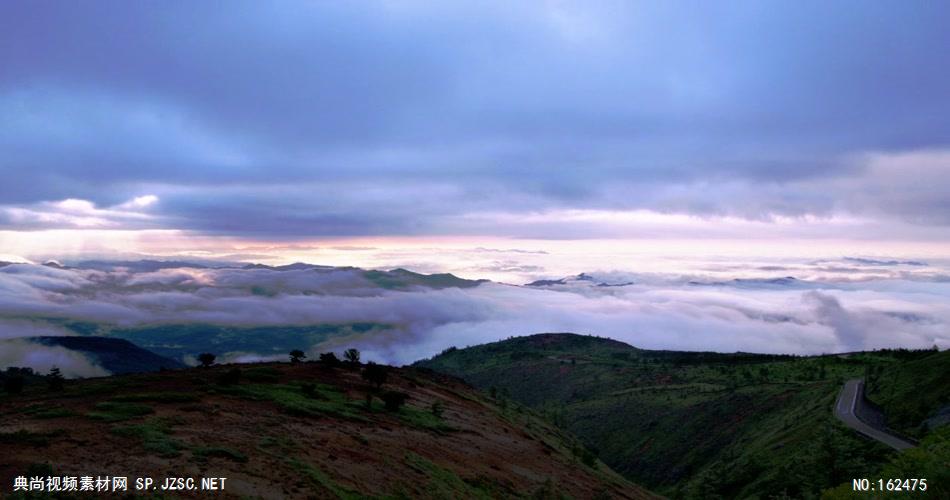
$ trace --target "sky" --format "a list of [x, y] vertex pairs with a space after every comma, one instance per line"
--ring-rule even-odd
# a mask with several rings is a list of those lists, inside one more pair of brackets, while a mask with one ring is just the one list
[[[227, 8], [191, 2], [3, 2], [0, 16], [0, 253], [29, 260], [82, 255], [184, 255], [280, 262], [296, 260], [385, 265], [433, 261], [445, 252], [486, 246], [570, 254], [578, 239], [631, 252], [652, 249], [661, 255], [705, 240], [724, 254], [755, 247], [764, 256], [794, 243], [822, 255], [946, 256], [950, 238], [950, 69], [944, 58], [950, 51], [950, 6], [942, 2], [411, 2], [236, 2]], [[439, 267], [463, 268], [464, 255]], [[409, 255], [402, 261], [385, 258], [394, 251]], [[374, 247], [377, 252], [337, 250]]]
[[[946, 285], [950, 267], [950, 10], [948, 2], [864, 1], [694, 1], [262, 2], [67, 2], [38, 0], [0, 2], [0, 262], [27, 262], [0, 268], [0, 339], [20, 343], [33, 314], [96, 319], [110, 324], [159, 322], [200, 312], [228, 318], [227, 305], [288, 314], [288, 322], [329, 322], [340, 308], [368, 318], [396, 316], [391, 338], [364, 339], [364, 350], [398, 363], [451, 345], [548, 330], [599, 332], [645, 347], [809, 353], [888, 346], [947, 347]], [[132, 261], [145, 258], [224, 264], [306, 262], [325, 265], [451, 273], [495, 282], [466, 290], [377, 291], [368, 298], [325, 289], [326, 305], [295, 287], [264, 299], [228, 284], [233, 271], [207, 271], [201, 286], [158, 290], [158, 304], [126, 273], [38, 266], [50, 259], [73, 266], [87, 259]], [[515, 285], [584, 273], [610, 277], [626, 287], [595, 287], [575, 278], [547, 290]], [[798, 280], [786, 288], [745, 283], [788, 276]], [[424, 320], [406, 312], [416, 307], [437, 319]], [[256, 321], [234, 317], [229, 324], [252, 326]], [[79, 362], [76, 374], [99, 370]], [[297, 306], [327, 314], [298, 315]]]

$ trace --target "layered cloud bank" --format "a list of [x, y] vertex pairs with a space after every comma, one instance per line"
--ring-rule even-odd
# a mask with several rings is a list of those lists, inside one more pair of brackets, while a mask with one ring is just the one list
[[[238, 334], [267, 336], [267, 329], [243, 330], [248, 327], [315, 327], [327, 324], [371, 323], [379, 326], [363, 333], [349, 332], [316, 345], [299, 345], [311, 352], [357, 346], [371, 359], [402, 364], [437, 353], [446, 347], [477, 344], [511, 336], [553, 331], [567, 331], [613, 337], [643, 348], [812, 354], [890, 347], [950, 347], [950, 274], [940, 268], [920, 262], [861, 261], [841, 259], [835, 262], [792, 262], [758, 271], [763, 277], [724, 279], [728, 268], [705, 274], [678, 275], [621, 271], [588, 273], [565, 278], [541, 280], [527, 286], [461, 280], [445, 275], [424, 276], [404, 271], [381, 272], [304, 265], [273, 268], [259, 266], [217, 268], [187, 267], [180, 263], [86, 264], [82, 269], [11, 263], [0, 268], [0, 334], [4, 339], [94, 331], [100, 334], [159, 325], [212, 325], [237, 329]], [[830, 269], [850, 279], [803, 280], [789, 276], [789, 271]], [[224, 343], [220, 355], [233, 359], [257, 359], [273, 352], [230, 352]], [[18, 364], [27, 359], [17, 354]]]
[[[835, 222], [831, 226], [791, 228], [791, 232], [888, 238], [950, 239], [947, 204], [950, 164], [950, 73], [944, 59], [950, 48], [946, 2], [796, 2], [776, 4], [583, 1], [550, 2], [279, 2], [244, 2], [226, 11], [203, 5], [42, 2], [0, 4], [0, 222], [0, 229], [22, 231], [87, 228], [174, 229], [203, 234], [279, 239], [398, 235], [504, 235], [578, 238], [623, 236], [656, 229], [624, 218], [682, 216], [746, 221], [819, 220]], [[675, 220], [660, 231], [678, 233]], [[678, 231], [689, 237], [703, 226]]]

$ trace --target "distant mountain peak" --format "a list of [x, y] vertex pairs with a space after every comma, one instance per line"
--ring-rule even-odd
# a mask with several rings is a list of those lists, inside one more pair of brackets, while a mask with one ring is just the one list
[[184, 368], [183, 364], [175, 360], [161, 356], [138, 346], [127, 340], [117, 338], [88, 336], [44, 336], [40, 337], [28, 337], [24, 339], [49, 346], [57, 346], [84, 354], [95, 359], [101, 367], [114, 374], [120, 374], [158, 371], [163, 368], [168, 369], [175, 369]]
[[632, 281], [627, 281], [619, 283], [612, 283], [605, 281], [599, 280], [594, 276], [585, 272], [576, 275], [557, 279], [541, 279], [527, 283], [523, 286], [532, 287], [545, 287], [561, 285], [565, 285], [571, 282], [586, 282], [598, 287], [621, 287], [636, 284]]

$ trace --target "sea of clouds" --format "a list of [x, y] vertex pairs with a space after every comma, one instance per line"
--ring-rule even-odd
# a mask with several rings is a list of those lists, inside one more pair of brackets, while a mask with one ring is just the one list
[[[199, 323], [234, 326], [307, 325], [372, 321], [389, 327], [305, 347], [310, 353], [358, 347], [366, 358], [399, 365], [433, 355], [450, 346], [460, 347], [541, 332], [573, 332], [614, 338], [642, 348], [812, 354], [892, 347], [921, 348], [950, 348], [950, 276], [941, 267], [920, 262], [843, 258], [836, 261], [790, 262], [759, 270], [759, 278], [724, 279], [730, 268], [742, 269], [743, 263], [722, 264], [714, 273], [674, 274], [607, 271], [569, 277], [538, 287], [487, 282], [468, 288], [380, 288], [358, 269], [311, 267], [292, 270], [176, 267], [144, 270], [134, 265], [98, 266], [94, 268], [67, 268], [30, 264], [10, 264], [0, 267], [0, 366], [32, 366], [42, 372], [55, 364], [71, 376], [104, 375], [103, 369], [74, 351], [30, 343], [27, 337], [77, 334], [61, 325], [64, 319], [99, 323], [111, 328], [166, 324]], [[261, 353], [221, 352], [222, 359], [256, 360]], [[790, 272], [824, 279], [790, 279]]]

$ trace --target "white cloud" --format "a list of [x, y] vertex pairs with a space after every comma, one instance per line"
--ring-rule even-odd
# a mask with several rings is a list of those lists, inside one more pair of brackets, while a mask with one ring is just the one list
[[16, 228], [40, 229], [61, 228], [84, 229], [108, 229], [141, 228], [154, 224], [157, 218], [144, 211], [159, 201], [156, 195], [143, 195], [109, 208], [100, 208], [94, 203], [88, 200], [72, 198], [62, 200], [41, 202], [24, 206], [0, 205], [0, 227], [5, 226]]
[[[308, 325], [328, 323], [371, 322], [390, 325], [387, 331], [331, 340], [324, 345], [310, 346], [311, 352], [355, 346], [379, 361], [405, 363], [434, 354], [445, 348], [493, 341], [511, 336], [554, 331], [589, 333], [619, 339], [643, 348], [812, 354], [886, 347], [950, 347], [950, 282], [931, 279], [940, 266], [909, 266], [909, 275], [859, 281], [801, 281], [782, 283], [755, 280], [735, 281], [721, 279], [733, 267], [744, 267], [733, 260], [710, 276], [671, 275], [617, 271], [590, 273], [594, 281], [576, 280], [544, 289], [488, 283], [472, 288], [386, 290], [373, 285], [357, 270], [331, 269], [280, 271], [257, 269], [166, 269], [154, 272], [66, 270], [30, 265], [0, 267], [0, 315], [13, 318], [59, 317], [129, 326], [162, 323], [207, 323], [236, 326]], [[256, 359], [273, 353], [221, 353], [229, 359]], [[784, 268], [821, 268], [829, 263], [786, 262]], [[632, 286], [597, 287], [600, 280]], [[45, 324], [37, 319], [30, 328]]]
[[75, 351], [56, 346], [48, 346], [21, 339], [13, 340], [0, 340], [0, 367], [30, 367], [36, 372], [42, 374], [48, 373], [53, 367], [58, 367], [66, 378], [107, 376], [109, 372], [91, 361], [83, 355]]
[[114, 208], [121, 210], [140, 210], [148, 207], [158, 202], [159, 198], [155, 195], [148, 195], [138, 196], [124, 203], [118, 205]]

